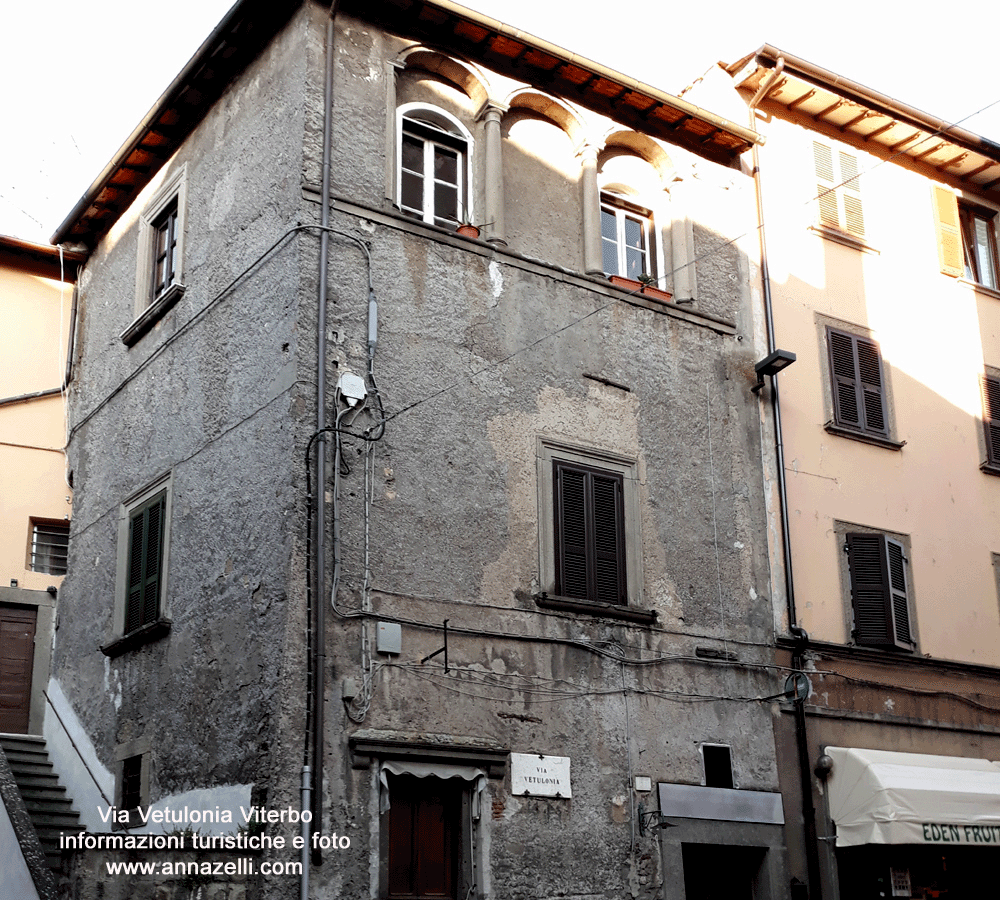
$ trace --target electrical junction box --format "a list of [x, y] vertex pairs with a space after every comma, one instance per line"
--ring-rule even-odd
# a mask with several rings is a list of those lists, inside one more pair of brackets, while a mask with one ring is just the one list
[[380, 653], [391, 654], [401, 654], [401, 625], [397, 623], [378, 622], [377, 627], [376, 651]]

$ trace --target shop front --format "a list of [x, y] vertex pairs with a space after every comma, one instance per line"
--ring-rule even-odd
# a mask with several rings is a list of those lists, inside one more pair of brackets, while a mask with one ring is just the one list
[[828, 811], [835, 828], [836, 856], [841, 898], [976, 898], [993, 894], [985, 889], [995, 883], [1000, 864], [1000, 763], [982, 759], [826, 746], [820, 768], [825, 774]]

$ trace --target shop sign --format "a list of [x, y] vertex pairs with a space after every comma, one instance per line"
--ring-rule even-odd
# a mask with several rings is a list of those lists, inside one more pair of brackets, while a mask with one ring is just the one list
[[929, 843], [949, 843], [971, 845], [987, 845], [1000, 846], [1000, 825], [960, 825], [936, 823], [922, 823], [922, 841]]

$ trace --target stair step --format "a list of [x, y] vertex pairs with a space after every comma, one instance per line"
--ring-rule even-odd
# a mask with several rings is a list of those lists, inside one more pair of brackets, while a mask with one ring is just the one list
[[68, 798], [59, 796], [45, 796], [40, 798], [23, 798], [28, 814], [55, 815], [74, 814], [72, 803]]
[[47, 762], [34, 762], [12, 761], [8, 758], [9, 768], [17, 781], [21, 776], [42, 775], [49, 775], [53, 774], [53, 767], [51, 763]]
[[58, 775], [53, 774], [25, 774], [14, 779], [22, 789], [27, 788], [36, 788], [59, 790], [65, 790], [59, 783]]
[[62, 864], [62, 853], [59, 848], [60, 835], [64, 832], [80, 831], [80, 820], [48, 757], [44, 739], [33, 736], [2, 734], [0, 742], [45, 856], [47, 865], [58, 872]]

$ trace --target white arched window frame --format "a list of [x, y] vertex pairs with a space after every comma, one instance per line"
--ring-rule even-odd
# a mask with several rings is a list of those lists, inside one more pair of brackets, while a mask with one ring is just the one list
[[657, 279], [664, 273], [661, 243], [654, 218], [654, 210], [639, 205], [618, 185], [609, 185], [601, 188], [601, 234], [602, 258], [605, 274], [618, 275], [635, 280], [643, 273]]
[[418, 103], [407, 103], [397, 109], [397, 141], [396, 202], [403, 213], [425, 222], [443, 227], [454, 227], [462, 222], [473, 222], [472, 174], [473, 138], [468, 129], [454, 116], [438, 108]]

